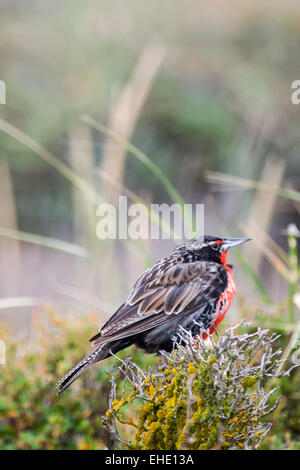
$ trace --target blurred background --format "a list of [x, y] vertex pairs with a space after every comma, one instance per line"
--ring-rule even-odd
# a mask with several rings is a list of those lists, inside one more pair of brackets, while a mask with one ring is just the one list
[[[299, 79], [300, 5], [293, 0], [283, 2], [216, 0], [212, 2], [167, 0], [163, 2], [113, 1], [0, 0], [0, 79], [6, 82], [6, 105], [0, 105], [0, 320], [2, 337], [12, 345], [14, 353], [7, 353], [7, 365], [19, 358], [19, 370], [24, 370], [25, 351], [37, 351], [44, 362], [34, 359], [32, 377], [51, 373], [51, 380], [57, 379], [75, 359], [89, 350], [81, 330], [89, 325], [91, 334], [110, 316], [128, 294], [135, 279], [145, 268], [172, 249], [174, 241], [102, 241], [96, 238], [96, 207], [101, 202], [115, 202], [119, 194], [127, 195], [134, 201], [142, 200], [147, 204], [180, 201], [205, 204], [205, 232], [209, 234], [253, 237], [253, 242], [230, 255], [239, 288], [239, 295], [225, 321], [225, 327], [246, 318], [255, 324], [275, 328], [286, 337], [286, 348], [299, 320], [295, 299], [298, 284], [297, 231], [290, 224], [300, 227], [299, 143], [300, 108], [291, 103], [292, 81]], [[8, 377], [5, 387], [14, 392], [12, 400], [1, 408], [7, 416], [0, 423], [0, 445], [5, 448], [39, 448], [45, 446], [38, 436], [29, 434], [33, 420], [22, 431], [14, 427], [14, 409], [26, 384], [17, 383], [17, 375]], [[52, 423], [59, 428], [52, 438], [53, 448], [101, 448], [103, 436], [71, 437], [67, 444], [60, 440], [60, 416], [57, 410]], [[66, 324], [72, 335], [70, 364], [63, 362]], [[49, 349], [56, 351], [58, 342], [61, 348], [52, 368], [47, 366]], [[32, 397], [24, 397], [24, 410], [45, 405], [43, 399], [38, 406]], [[293, 428], [299, 429], [299, 418], [292, 414]], [[84, 400], [78, 397], [78, 417]]]

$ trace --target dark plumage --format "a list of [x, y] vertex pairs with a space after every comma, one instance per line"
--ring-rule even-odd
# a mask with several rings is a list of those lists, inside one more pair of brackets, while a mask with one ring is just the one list
[[91, 340], [94, 350], [67, 373], [58, 386], [58, 393], [62, 392], [86, 369], [91, 365], [133, 344], [144, 349], [148, 353], [155, 353], [161, 350], [171, 351], [180, 326], [196, 335], [200, 332], [201, 326], [211, 334], [224, 316], [231, 302], [235, 290], [235, 286], [230, 268], [226, 263], [227, 249], [250, 239], [225, 239], [209, 236], [203, 238], [175, 248], [169, 256], [158, 261], [138, 278], [127, 300], [106, 323], [99, 332]]

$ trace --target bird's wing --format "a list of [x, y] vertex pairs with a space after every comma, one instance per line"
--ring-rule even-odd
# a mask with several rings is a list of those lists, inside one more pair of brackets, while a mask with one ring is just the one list
[[195, 311], [213, 298], [217, 298], [225, 290], [227, 283], [226, 271], [223, 266], [215, 263], [199, 262], [174, 264], [165, 259], [165, 263], [158, 263], [148, 270], [139, 278], [127, 300], [105, 324], [97, 335], [90, 339], [94, 346], [137, 334], [159, 325], [168, 319], [168, 315], [176, 315], [184, 312]]

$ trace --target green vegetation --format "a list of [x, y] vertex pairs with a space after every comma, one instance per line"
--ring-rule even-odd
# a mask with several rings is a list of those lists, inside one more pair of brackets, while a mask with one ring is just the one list
[[[273, 396], [278, 390], [274, 387], [267, 392], [267, 382], [272, 376], [279, 382], [276, 374], [279, 366], [276, 351], [272, 351], [276, 337], [268, 335], [267, 330], [258, 330], [252, 334], [234, 335], [232, 328], [216, 343], [209, 347], [200, 339], [196, 342], [191, 336], [185, 335], [187, 346], [164, 356], [157, 367], [146, 372], [138, 367], [132, 360], [122, 361], [120, 369], [126, 380], [121, 390], [117, 385], [119, 375], [112, 374], [111, 379], [112, 385], [109, 409], [106, 413], [105, 422], [117, 443], [123, 448], [146, 450], [157, 449], [161, 450], [180, 449], [200, 450], [219, 449], [257, 449], [271, 427], [271, 423], [267, 423], [264, 418], [277, 408], [279, 397], [272, 403]], [[117, 428], [120, 423], [130, 425], [135, 429], [132, 440], [126, 443]], [[123, 406], [143, 400], [138, 407], [137, 419], [128, 416], [128, 409], [123, 412]], [[282, 374], [289, 374], [289, 370]]]
[[[238, 297], [219, 329], [221, 336], [228, 326], [245, 319], [252, 325], [239, 327], [238, 334], [253, 333], [260, 327], [278, 335], [273, 350], [282, 350], [283, 370], [290, 367], [300, 333], [299, 268], [299, 200], [300, 106], [291, 104], [291, 81], [299, 79], [298, 48], [300, 33], [297, 2], [277, 4], [271, 9], [268, 1], [218, 4], [210, 2], [203, 8], [167, 2], [162, 9], [161, 2], [153, 0], [146, 5], [134, 0], [124, 7], [124, 1], [98, 2], [94, 0], [63, 2], [53, 9], [52, 3], [8, 1], [0, 7], [1, 77], [7, 84], [7, 105], [1, 105], [0, 130], [0, 340], [7, 344], [7, 366], [0, 366], [0, 449], [96, 449], [113, 446], [112, 438], [100, 421], [107, 409], [116, 359], [107, 360], [88, 371], [59, 398], [53, 390], [57, 381], [88, 349], [87, 339], [123, 301], [137, 276], [153, 261], [171, 250], [174, 241], [132, 240], [97, 240], [96, 235], [96, 205], [116, 198], [121, 193], [149, 208], [151, 203], [205, 203], [205, 232], [216, 235], [253, 237], [252, 244], [230, 254], [238, 287]], [[300, 449], [300, 373], [298, 367], [287, 377], [265, 379], [264, 394], [279, 386], [267, 401], [272, 409], [280, 398], [277, 408], [265, 418], [273, 426], [263, 439], [264, 417], [252, 422], [258, 398], [256, 371], [243, 377], [237, 387], [246, 404], [250, 395], [255, 397], [245, 420], [230, 415], [232, 402], [218, 404], [211, 388], [203, 390], [200, 377], [216, 373], [220, 364], [183, 359], [183, 363], [169, 365], [132, 348], [119, 356], [131, 355], [131, 364], [142, 370], [141, 397], [136, 397], [120, 371], [115, 392], [117, 402], [109, 408], [107, 419], [124, 421], [120, 439], [136, 448], [169, 447], [225, 448]], [[188, 408], [190, 390], [200, 401]], [[191, 411], [189, 429], [182, 424]], [[149, 364], [156, 369], [155, 379], [148, 371]], [[163, 379], [166, 388], [153, 393]], [[191, 384], [183, 368], [190, 368]], [[217, 406], [226, 408], [222, 419]], [[253, 438], [245, 444], [244, 432]], [[167, 224], [152, 216], [164, 229]], [[182, 430], [175, 435], [174, 422]], [[190, 212], [184, 216], [193, 224]], [[177, 421], [168, 420], [175, 412]]]
[[[87, 350], [87, 341], [95, 329], [85, 327], [82, 323], [73, 319], [66, 324], [58, 316], [48, 312], [43, 312], [43, 317], [47, 317], [48, 323], [47, 330], [42, 325], [34, 331], [41, 338], [36, 352], [28, 350], [26, 343], [16, 344], [7, 332], [5, 336], [7, 347], [7, 366], [0, 366], [0, 449], [102, 449], [112, 443], [107, 431], [101, 425], [101, 416], [105, 412], [109, 391], [109, 376], [107, 372], [110, 366], [110, 360], [98, 367], [92, 368], [89, 374], [85, 374], [71, 389], [60, 396], [56, 395], [55, 387], [59, 379]], [[142, 355], [138, 351], [134, 354], [135, 360], [141, 363]], [[95, 322], [95, 316], [87, 318], [91, 325]], [[51, 340], [47, 332], [51, 327]]]
[[[284, 336], [275, 340], [266, 331], [238, 334], [230, 330], [209, 348], [194, 343], [185, 349], [159, 359], [152, 356], [147, 356], [134, 348], [95, 366], [74, 383], [70, 389], [58, 397], [55, 392], [55, 386], [58, 380], [86, 351], [86, 342], [95, 329], [83, 327], [82, 321], [73, 319], [65, 323], [48, 309], [42, 316], [48, 318], [47, 327], [39, 326], [36, 331], [40, 341], [37, 352], [30, 351], [25, 343], [15, 343], [7, 331], [4, 336], [7, 344], [7, 366], [1, 366], [0, 395], [0, 449], [95, 449], [112, 448], [115, 440], [122, 448], [149, 449], [225, 449], [229, 448], [300, 449], [299, 421], [300, 417], [299, 397], [300, 375], [299, 368], [293, 369], [289, 375], [276, 380], [275, 375], [281, 354], [271, 357], [271, 351], [276, 352], [286, 341]], [[92, 325], [96, 321], [95, 316], [90, 316], [87, 321]], [[106, 426], [110, 429], [110, 434], [100, 422], [103, 415]], [[261, 367], [262, 361], [268, 369], [268, 373]], [[239, 331], [244, 328], [251, 332], [247, 326], [240, 326]], [[51, 337], [46, 333], [51, 327]], [[289, 362], [284, 369], [291, 367]]]
[[103, 411], [104, 403], [98, 398], [107, 394], [107, 383], [103, 369], [99, 368], [94, 369], [89, 376], [84, 378], [72, 391], [58, 398], [55, 392], [55, 386], [61, 374], [77, 360], [80, 355], [86, 353], [86, 342], [91, 331], [85, 329], [72, 332], [58, 324], [59, 318], [52, 327], [52, 334], [56, 337], [55, 341], [49, 340], [44, 329], [38, 331], [43, 335], [37, 352], [24, 352], [25, 344], [16, 344], [9, 340], [9, 335], [4, 335], [7, 340], [7, 363], [5, 367], [1, 367], [0, 394], [0, 449], [102, 449], [107, 441], [107, 435], [99, 425], [99, 416]]

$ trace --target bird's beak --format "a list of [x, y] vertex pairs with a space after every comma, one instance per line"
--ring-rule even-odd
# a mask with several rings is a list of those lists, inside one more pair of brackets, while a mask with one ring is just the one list
[[221, 251], [224, 252], [231, 248], [235, 247], [241, 244], [251, 240], [251, 238], [225, 238], [223, 243], [222, 246]]

